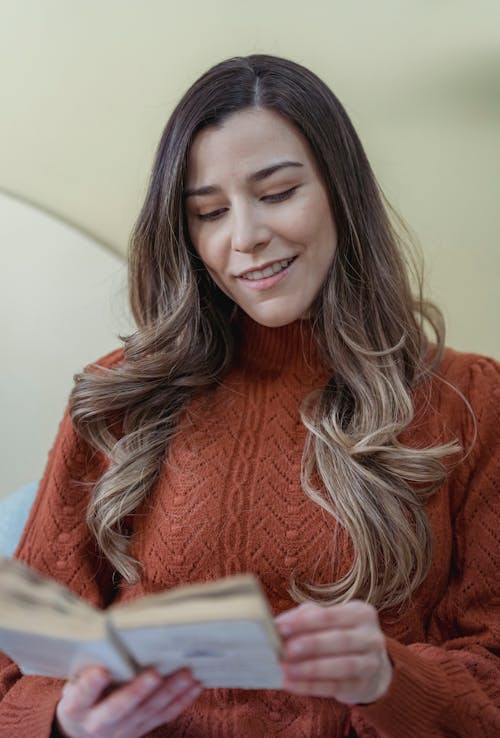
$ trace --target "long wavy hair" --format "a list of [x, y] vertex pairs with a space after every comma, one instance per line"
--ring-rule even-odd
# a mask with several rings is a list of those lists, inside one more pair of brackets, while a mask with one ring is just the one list
[[[254, 107], [275, 111], [292, 123], [308, 141], [328, 192], [338, 232], [338, 245], [327, 280], [311, 311], [313, 329], [332, 373], [330, 381], [307, 398], [300, 412], [307, 431], [302, 467], [303, 491], [337, 520], [336, 530], [345, 529], [353, 549], [352, 565], [341, 579], [327, 585], [290, 581], [294, 598], [338, 603], [358, 596], [383, 609], [403, 603], [426, 577], [432, 557], [431, 531], [424, 506], [425, 498], [443, 482], [447, 473], [446, 457], [459, 450], [453, 443], [427, 448], [407, 448], [397, 438], [414, 417], [414, 390], [440, 363], [445, 336], [440, 312], [422, 297], [421, 280], [411, 290], [408, 251], [380, 190], [353, 125], [336, 96], [314, 73], [292, 61], [263, 54], [224, 60], [202, 75], [184, 95], [169, 119], [158, 146], [147, 195], [129, 242], [129, 292], [137, 331], [124, 339], [124, 360], [112, 368], [94, 367], [77, 376], [71, 399], [71, 415], [77, 431], [109, 460], [108, 469], [95, 485], [88, 509], [88, 523], [103, 553], [127, 583], [137, 580], [139, 563], [128, 554], [128, 521], [157, 482], [169, 444], [192, 394], [213, 384], [230, 366], [236, 350], [234, 305], [213, 283], [194, 251], [187, 229], [183, 196], [189, 148], [200, 129], [221, 124], [233, 113]], [[424, 330], [426, 321], [434, 328], [435, 341], [431, 351]]]

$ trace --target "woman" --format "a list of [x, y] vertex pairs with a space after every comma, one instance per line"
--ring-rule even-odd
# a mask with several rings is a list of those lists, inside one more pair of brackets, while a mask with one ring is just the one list
[[[283, 691], [204, 690], [187, 671], [163, 679], [150, 670], [125, 686], [113, 688], [106, 672], [96, 664], [64, 686], [54, 680], [24, 677], [4, 659], [0, 735], [98, 737], [179, 736], [382, 736], [393, 738], [497, 736], [499, 729], [493, 566], [495, 486], [499, 455], [495, 447], [499, 371], [493, 360], [445, 349], [440, 313], [410, 291], [405, 256], [356, 133], [338, 100], [314, 74], [289, 60], [257, 55], [224, 61], [207, 72], [187, 92], [169, 120], [159, 146], [148, 193], [130, 244], [130, 297], [138, 329], [124, 345], [79, 376], [17, 555], [38, 569], [53, 574], [100, 607], [180, 584], [251, 570], [261, 578], [284, 641]], [[424, 321], [435, 329], [435, 344], [427, 343]]]

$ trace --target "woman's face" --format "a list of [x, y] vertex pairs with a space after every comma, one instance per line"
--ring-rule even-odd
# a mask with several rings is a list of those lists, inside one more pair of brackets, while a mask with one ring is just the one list
[[190, 151], [185, 192], [185, 203], [189, 233], [195, 249], [216, 284], [256, 322], [269, 327], [278, 327], [306, 317], [326, 278], [336, 249], [337, 234], [326, 191], [308, 143], [292, 124], [273, 111], [255, 108], [232, 114], [221, 126], [204, 128], [195, 138]]

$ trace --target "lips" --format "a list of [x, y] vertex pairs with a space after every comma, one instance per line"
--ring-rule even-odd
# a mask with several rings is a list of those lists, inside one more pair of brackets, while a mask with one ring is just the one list
[[271, 277], [287, 268], [296, 257], [288, 257], [290, 258], [269, 262], [261, 266], [244, 272], [238, 275], [239, 278], [251, 281], [255, 281], [265, 279]]

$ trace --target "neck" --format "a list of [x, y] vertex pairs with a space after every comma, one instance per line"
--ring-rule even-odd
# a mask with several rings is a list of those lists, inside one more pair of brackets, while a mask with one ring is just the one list
[[280, 374], [288, 371], [303, 370], [309, 366], [317, 369], [318, 365], [325, 365], [325, 360], [315, 337], [309, 320], [298, 320], [284, 326], [273, 328], [266, 327], [256, 322], [243, 312], [238, 317], [238, 324], [240, 335], [238, 362], [250, 369], [267, 373]]

